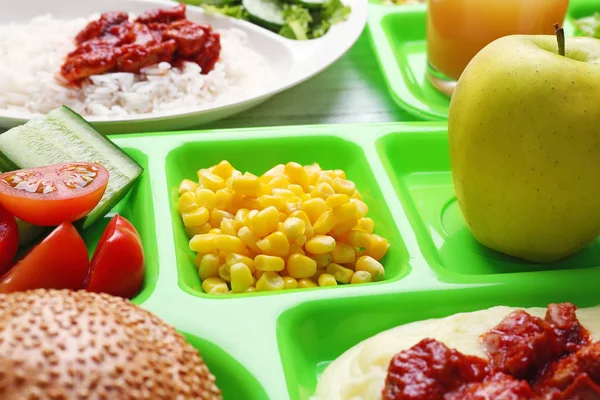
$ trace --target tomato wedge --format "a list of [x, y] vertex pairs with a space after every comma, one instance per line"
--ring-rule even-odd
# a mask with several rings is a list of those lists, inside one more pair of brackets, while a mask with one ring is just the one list
[[0, 206], [0, 275], [6, 272], [12, 264], [18, 250], [19, 242], [19, 238], [18, 227], [15, 218]]
[[133, 225], [121, 215], [115, 215], [108, 224], [93, 255], [91, 265], [90, 274], [88, 278], [86, 289], [92, 292], [101, 292], [128, 298], [133, 297], [140, 289], [143, 282], [145, 269], [142, 243], [138, 233]]
[[65, 163], [36, 168], [12, 171], [0, 175], [0, 204], [13, 215], [31, 224], [43, 226], [54, 226], [62, 223], [75, 221], [87, 215], [100, 201], [106, 189], [109, 178], [109, 173], [104, 167], [96, 163], [76, 162], [78, 163]]
[[89, 272], [89, 265], [88, 254], [85, 243], [75, 228], [71, 223], [65, 222], [53, 230], [44, 240], [34, 247], [0, 280], [0, 293], [6, 293], [40, 288], [55, 289], [83, 289], [85, 281]]

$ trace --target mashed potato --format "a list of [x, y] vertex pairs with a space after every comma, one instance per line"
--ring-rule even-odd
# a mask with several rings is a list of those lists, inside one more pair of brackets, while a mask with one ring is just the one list
[[[408, 349], [425, 338], [433, 338], [465, 354], [478, 356], [487, 359], [479, 340], [479, 336], [497, 324], [506, 316], [519, 308], [499, 306], [485, 310], [458, 314], [444, 318], [416, 322], [400, 326], [381, 333], [362, 342], [350, 349], [329, 365], [319, 380], [314, 400], [380, 400], [390, 361], [400, 351]], [[591, 334], [594, 341], [600, 339], [600, 306], [576, 310], [580, 322]], [[543, 318], [547, 308], [530, 308], [525, 310], [532, 315]]]

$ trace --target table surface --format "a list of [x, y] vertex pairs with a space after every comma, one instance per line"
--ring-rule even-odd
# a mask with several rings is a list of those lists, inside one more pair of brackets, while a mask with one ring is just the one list
[[222, 129], [249, 127], [299, 125], [321, 124], [378, 123], [402, 121], [413, 121], [417, 119], [400, 108], [393, 101], [390, 96], [372, 47], [370, 35], [367, 27], [353, 47], [346, 54], [330, 67], [308, 81], [277, 95], [261, 105], [235, 116], [200, 127], [200, 129]]

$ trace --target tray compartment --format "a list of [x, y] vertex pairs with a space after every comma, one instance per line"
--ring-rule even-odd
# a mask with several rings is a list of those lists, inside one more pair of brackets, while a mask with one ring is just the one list
[[182, 332], [188, 342], [194, 346], [199, 351], [207, 366], [216, 378], [216, 384], [222, 390], [224, 400], [246, 399], [251, 400], [268, 400], [268, 397], [263, 387], [258, 381], [248, 370], [221, 348], [210, 342], [188, 333]]
[[[225, 140], [188, 142], [172, 150], [166, 157], [167, 183], [170, 191], [171, 213], [175, 240], [179, 285], [185, 291], [196, 296], [206, 296], [202, 290], [200, 280], [193, 264], [194, 254], [188, 247], [189, 240], [176, 208], [178, 196], [177, 187], [184, 178], [197, 180], [197, 170], [209, 167], [225, 159], [242, 172], [248, 171], [256, 175], [260, 175], [277, 164], [293, 161], [305, 165], [317, 162], [325, 169], [343, 169], [347, 174], [348, 179], [353, 180], [369, 208], [368, 216], [374, 220], [376, 233], [388, 239], [391, 245], [389, 252], [382, 261], [386, 271], [386, 281], [399, 280], [409, 272], [408, 255], [393, 219], [363, 150], [356, 144], [336, 136], [319, 135], [311, 136], [257, 138], [240, 140]], [[285, 291], [276, 293], [292, 293], [303, 289]], [[233, 297], [249, 296], [241, 294]], [[223, 296], [217, 298], [227, 298], [233, 296]], [[333, 288], [348, 287], [344, 285]]]
[[600, 304], [600, 295], [589, 296], [589, 290], [593, 290], [594, 284], [586, 282], [580, 287], [566, 287], [558, 291], [552, 291], [542, 286], [535, 287], [530, 285], [494, 286], [372, 296], [341, 299], [319, 300], [302, 304], [283, 313], [278, 320], [277, 330], [279, 346], [291, 400], [307, 400], [314, 393], [319, 377], [328, 365], [347, 350], [360, 342], [381, 332], [399, 325], [421, 320], [448, 316], [456, 313], [474, 311], [500, 305], [520, 307], [544, 306], [553, 302], [572, 302], [581, 308]]
[[378, 141], [377, 147], [401, 201], [405, 204], [409, 218], [416, 232], [423, 254], [434, 269], [443, 268], [462, 275], [477, 275], [506, 274], [520, 272], [552, 271], [559, 269], [592, 268], [600, 266], [600, 238], [580, 252], [556, 263], [541, 265], [504, 255], [485, 247], [477, 242], [470, 232], [461, 214], [455, 195], [450, 168], [447, 134], [444, 130], [435, 133], [423, 134], [413, 133], [393, 134], [385, 136]]
[[118, 213], [130, 221], [138, 232], [142, 240], [145, 259], [145, 272], [143, 288], [132, 300], [134, 303], [141, 304], [152, 294], [157, 281], [159, 272], [155, 223], [153, 211], [153, 204], [148, 167], [148, 158], [144, 153], [136, 149], [124, 148], [127, 153], [144, 168], [144, 172], [132, 189], [103, 219], [94, 224], [90, 228], [83, 231], [82, 235], [87, 245], [91, 257], [106, 226], [114, 214]]

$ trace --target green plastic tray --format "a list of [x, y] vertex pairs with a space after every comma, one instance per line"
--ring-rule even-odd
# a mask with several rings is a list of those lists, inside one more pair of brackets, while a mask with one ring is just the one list
[[[372, 2], [369, 6], [368, 24], [375, 52], [377, 56], [391, 96], [400, 107], [417, 117], [424, 120], [446, 120], [448, 115], [449, 98], [439, 92], [430, 84], [426, 78], [426, 5], [411, 5], [405, 6], [383, 5]], [[600, 2], [596, 0], [571, 0], [568, 16], [564, 24], [565, 33], [570, 36], [575, 33], [569, 18], [593, 14], [593, 10], [600, 10]]]
[[[479, 245], [467, 230], [455, 202], [449, 166], [446, 126], [442, 123], [296, 127], [113, 136], [114, 141], [146, 166], [146, 171], [132, 193], [117, 208], [136, 225], [142, 237], [148, 260], [145, 288], [135, 301], [183, 331], [206, 359], [227, 399], [308, 399], [314, 392], [319, 375], [330, 362], [357, 342], [383, 330], [405, 322], [497, 305], [543, 306], [552, 301], [572, 301], [581, 306], [600, 303], [597, 283], [600, 279], [600, 242], [595, 243], [577, 255], [554, 265], [538, 266], [500, 255]], [[391, 247], [383, 262], [388, 277], [383, 283], [213, 297], [204, 294], [192, 263], [193, 254], [189, 249], [182, 222], [176, 211], [177, 187], [183, 178], [196, 179], [196, 170], [210, 166], [226, 158], [238, 169], [260, 174], [276, 164], [294, 160], [304, 164], [318, 162], [323, 168], [343, 168], [360, 190], [376, 224], [376, 232], [390, 240]], [[88, 240], [98, 239], [100, 225]]]

